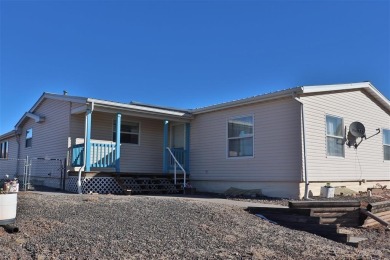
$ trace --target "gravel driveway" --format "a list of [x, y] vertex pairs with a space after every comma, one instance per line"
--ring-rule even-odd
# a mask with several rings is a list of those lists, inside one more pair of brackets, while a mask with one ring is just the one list
[[359, 259], [390, 259], [389, 232], [380, 231], [377, 236], [372, 235], [372, 240], [379, 239], [384, 240], [383, 244], [377, 247], [369, 245], [360, 250], [300, 231], [296, 231], [266, 222], [246, 212], [239, 207], [193, 200], [136, 196], [94, 195], [21, 193], [18, 196], [17, 226], [21, 229], [19, 233], [9, 234], [0, 228], [0, 259], [170, 259]]

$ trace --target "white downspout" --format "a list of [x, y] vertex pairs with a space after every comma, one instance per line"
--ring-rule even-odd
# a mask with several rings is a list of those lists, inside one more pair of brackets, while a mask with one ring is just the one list
[[294, 95], [294, 99], [301, 104], [301, 116], [302, 128], [303, 144], [304, 152], [303, 150], [304, 156], [304, 170], [305, 188], [304, 199], [307, 200], [309, 200], [309, 180], [307, 166], [307, 153], [306, 149], [307, 145], [306, 140], [305, 118], [304, 107], [304, 103], [298, 98]]
[[83, 160], [83, 164], [80, 168], [78, 174], [77, 189], [78, 187], [78, 194], [82, 194], [81, 176], [82, 171], [85, 169], [86, 163], [86, 144], [87, 132], [88, 122], [87, 117], [88, 115], [86, 113], [85, 118], [85, 123], [84, 140], [84, 147]]
[[15, 176], [17, 175], [19, 167], [20, 151], [20, 134], [18, 134], [19, 129], [15, 128], [14, 135], [17, 142], [17, 160], [15, 172]]

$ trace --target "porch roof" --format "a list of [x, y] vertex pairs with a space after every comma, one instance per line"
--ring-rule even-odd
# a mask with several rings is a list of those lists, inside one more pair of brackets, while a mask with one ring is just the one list
[[134, 116], [151, 118], [160, 119], [183, 121], [188, 121], [193, 118], [192, 114], [186, 110], [182, 110], [170, 108], [140, 104], [141, 103], [131, 103], [129, 104], [110, 101], [91, 98], [88, 98], [86, 106], [82, 108], [80, 112], [85, 111], [89, 106], [93, 111], [97, 111], [111, 113], [120, 113], [126, 115], [130, 115]]
[[[74, 114], [85, 113], [88, 107], [92, 110], [110, 113], [120, 113], [126, 115], [159, 119], [164, 120], [171, 120], [187, 122], [193, 117], [188, 110], [177, 109], [137, 103], [131, 103], [129, 104], [92, 98], [77, 96], [73, 96], [65, 94], [64, 95], [44, 92], [31, 108], [20, 119], [15, 126], [17, 130], [28, 118], [32, 118], [37, 122], [43, 122], [44, 118], [34, 112], [44, 100], [49, 99], [73, 102], [81, 104], [79, 107], [72, 109], [71, 113]], [[1, 135], [2, 139], [9, 133]]]

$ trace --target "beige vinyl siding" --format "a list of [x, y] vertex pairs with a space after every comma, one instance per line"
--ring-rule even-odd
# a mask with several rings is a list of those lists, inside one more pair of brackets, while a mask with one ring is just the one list
[[0, 179], [2, 179], [6, 177], [7, 174], [11, 178], [17, 177], [19, 176], [23, 176], [24, 163], [20, 160], [17, 160], [17, 153], [18, 145], [17, 140], [15, 136], [9, 136], [6, 138], [0, 139], [0, 143], [7, 142], [8, 142], [8, 155], [7, 159], [1, 158], [0, 159]]
[[[163, 120], [158, 120], [124, 116], [120, 117], [122, 121], [135, 122], [139, 122], [140, 124], [139, 145], [123, 143], [121, 145], [121, 172], [133, 172], [158, 173], [162, 172], [163, 133]], [[96, 111], [92, 113], [92, 125], [91, 138], [97, 140], [113, 141], [113, 123], [116, 118], [116, 114], [105, 113]], [[72, 118], [77, 119], [71, 124], [78, 129], [72, 130], [72, 134], [74, 138], [84, 138], [84, 125], [84, 115], [73, 115]], [[79, 136], [75, 136], [76, 132], [78, 132]]]
[[[191, 179], [200, 180], [239, 181], [282, 182], [301, 182], [302, 160], [300, 114], [300, 104], [291, 98], [286, 99], [243, 106], [197, 115], [191, 123], [190, 165]], [[227, 120], [233, 117], [247, 116], [252, 114], [254, 118], [254, 156], [245, 158], [227, 158]]]
[[8, 158], [12, 158], [14, 159], [18, 158], [18, 145], [16, 137], [14, 136], [15, 137], [11, 137], [5, 141], [8, 141]]
[[71, 144], [74, 145], [75, 143], [76, 138], [84, 138], [85, 130], [84, 131], [85, 123], [85, 113], [80, 113], [82, 114], [72, 114], [70, 117], [70, 130]]
[[307, 163], [310, 181], [346, 181], [366, 179], [367, 180], [390, 180], [390, 162], [383, 161], [383, 156], [382, 133], [362, 142], [356, 151], [353, 147], [345, 146], [345, 157], [335, 157], [327, 156], [326, 149], [326, 114], [343, 118], [347, 133], [350, 124], [355, 121], [359, 121], [365, 125], [367, 138], [376, 133], [376, 128], [390, 128], [390, 115], [381, 108], [368, 96], [360, 90], [353, 91], [312, 95], [300, 98], [304, 102], [305, 112], [306, 133], [307, 143]]
[[[28, 118], [22, 126], [20, 140], [20, 158], [26, 158], [27, 155], [31, 158], [43, 158], [45, 157], [50, 158], [63, 159], [67, 157], [67, 152], [69, 132], [69, 124], [70, 102], [50, 99], [46, 99], [35, 109], [34, 114], [45, 117], [45, 122], [37, 123], [32, 119]], [[26, 148], [25, 145], [26, 129], [33, 128], [32, 147]]]

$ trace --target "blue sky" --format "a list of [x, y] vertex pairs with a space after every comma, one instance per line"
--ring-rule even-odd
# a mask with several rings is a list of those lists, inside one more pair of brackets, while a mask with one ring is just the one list
[[297, 86], [371, 81], [377, 89], [390, 99], [390, 1], [283, 1], [124, 1], [0, 1], [0, 133], [11, 131], [24, 112], [30, 109], [43, 92], [61, 93], [66, 89], [70, 94], [124, 102], [134, 101], [181, 108], [194, 108]]

